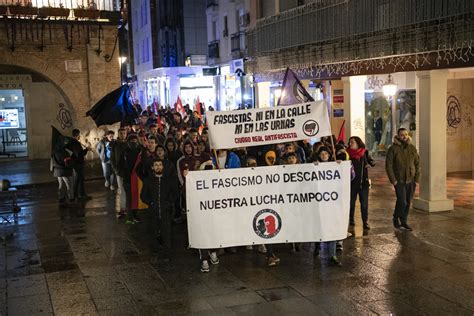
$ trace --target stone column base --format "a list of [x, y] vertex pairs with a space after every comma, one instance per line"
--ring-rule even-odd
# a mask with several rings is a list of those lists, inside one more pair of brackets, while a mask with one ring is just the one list
[[420, 210], [428, 212], [435, 212], [452, 211], [454, 208], [454, 200], [447, 199], [445, 200], [440, 200], [432, 201], [426, 200], [419, 198], [417, 198], [413, 200], [413, 207]]

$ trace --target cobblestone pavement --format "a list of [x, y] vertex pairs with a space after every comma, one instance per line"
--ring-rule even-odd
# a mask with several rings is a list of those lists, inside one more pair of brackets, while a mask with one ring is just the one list
[[292, 254], [288, 245], [276, 246], [277, 255], [281, 257], [281, 264], [273, 268], [266, 267], [264, 255], [241, 247], [236, 254], [223, 254], [219, 265], [211, 267], [211, 273], [200, 274], [197, 252], [186, 249], [186, 234], [184, 225], [173, 226], [174, 250], [170, 263], [155, 260], [151, 250], [153, 246], [151, 229], [146, 220], [147, 214], [143, 213], [144, 221], [132, 227], [116, 220], [112, 212], [113, 195], [104, 188], [102, 181], [87, 181], [88, 192], [95, 198], [84, 204], [68, 208], [57, 207], [54, 183], [19, 190], [19, 196], [23, 208], [17, 225], [0, 224], [0, 314], [17, 315], [50, 314], [63, 315], [94, 314], [115, 315], [191, 314], [214, 315], [254, 314], [263, 315], [293, 314], [328, 315], [358, 314], [433, 315], [474, 315], [474, 210], [473, 203], [474, 181], [458, 174], [448, 180], [449, 196], [455, 198], [456, 211], [434, 214], [412, 211], [410, 217], [413, 232], [396, 232], [391, 225], [391, 215], [394, 202], [394, 194], [383, 172], [383, 161], [379, 163], [372, 173], [372, 185], [369, 208], [371, 230], [363, 234], [358, 213], [354, 235], [345, 241], [342, 256], [343, 267], [328, 267], [326, 256], [312, 257], [309, 245], [304, 245], [303, 251]]

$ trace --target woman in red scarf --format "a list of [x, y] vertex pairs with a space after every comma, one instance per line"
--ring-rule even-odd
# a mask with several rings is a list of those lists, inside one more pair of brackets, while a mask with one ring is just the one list
[[367, 230], [371, 229], [368, 223], [368, 208], [369, 186], [368, 166], [375, 166], [375, 162], [368, 153], [362, 140], [358, 136], [349, 137], [349, 147], [347, 151], [351, 159], [355, 175], [351, 182], [350, 220], [350, 225], [353, 226], [355, 225], [354, 215], [357, 196], [359, 196], [359, 199], [361, 207], [361, 213], [363, 224], [363, 229]]

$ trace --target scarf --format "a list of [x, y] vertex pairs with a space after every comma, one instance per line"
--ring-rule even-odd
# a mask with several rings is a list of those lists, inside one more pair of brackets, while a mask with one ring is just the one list
[[347, 150], [348, 153], [351, 159], [353, 159], [360, 160], [364, 155], [366, 151], [366, 149], [364, 148], [360, 148], [356, 150], [353, 150], [353, 149], [349, 147]]

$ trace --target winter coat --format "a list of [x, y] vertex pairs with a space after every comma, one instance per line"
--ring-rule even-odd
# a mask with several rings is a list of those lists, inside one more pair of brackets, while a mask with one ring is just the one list
[[[186, 169], [190, 171], [196, 170], [198, 169], [200, 163], [199, 158], [199, 156], [194, 155], [195, 151], [194, 145], [192, 145], [193, 147], [193, 153], [190, 155], [184, 155], [180, 158], [178, 159], [177, 164], [177, 171], [180, 184], [183, 185], [185, 184], [184, 170], [186, 170]], [[185, 144], [189, 143], [192, 144], [192, 142], [187, 141]]]
[[406, 143], [401, 142], [397, 136], [394, 137], [393, 145], [389, 149], [387, 153], [385, 166], [387, 174], [391, 183], [394, 184], [395, 182], [404, 183], [418, 182], [420, 177], [419, 160], [419, 155], [415, 146], [411, 143], [411, 139], [410, 137]]
[[126, 148], [123, 152], [122, 156], [120, 160], [119, 169], [122, 170], [123, 177], [128, 180], [130, 179], [132, 173], [136, 163], [137, 159], [140, 154], [141, 150], [142, 147], [138, 145], [136, 148], [131, 148], [128, 144]]
[[[227, 151], [227, 155], [226, 159], [225, 166], [218, 166], [222, 169], [227, 169], [240, 168], [241, 166], [240, 160], [238, 156], [233, 152], [229, 151]], [[217, 167], [216, 158], [214, 157], [212, 157], [213, 164]]]
[[123, 154], [123, 153], [128, 146], [126, 141], [122, 141], [118, 140], [113, 143], [111, 159], [110, 160], [113, 169], [115, 174], [121, 177], [125, 176], [124, 175], [124, 171], [120, 166], [120, 160]]
[[170, 172], [171, 169], [166, 170], [166, 167], [161, 177], [156, 177], [153, 172], [148, 176], [144, 180], [144, 181], [140, 196], [143, 202], [150, 206], [150, 208], [155, 208], [159, 206], [160, 211], [167, 210], [171, 211], [173, 207], [176, 198], [179, 194], [178, 184], [175, 173]]
[[66, 158], [65, 154], [64, 154], [60, 151], [53, 151], [52, 155], [51, 156], [51, 165], [54, 178], [55, 177], [69, 177], [73, 175], [73, 171], [72, 167], [67, 167], [64, 162], [64, 158]]
[[110, 162], [110, 156], [108, 161], [107, 159], [106, 154], [107, 147], [107, 143], [109, 143], [108, 146], [110, 146], [112, 148], [115, 141], [113, 141], [109, 142], [108, 140], [104, 139], [103, 139], [97, 143], [96, 151], [98, 155], [101, 162]]
[[[168, 159], [169, 159], [171, 163], [172, 163], [176, 166], [177, 165], [177, 161], [183, 156], [182, 152], [180, 151], [178, 145], [174, 139], [172, 138], [168, 138], [165, 142], [165, 149], [167, 152]], [[172, 142], [174, 146], [174, 147], [173, 151], [168, 151], [167, 143]]]
[[369, 155], [368, 151], [365, 151], [365, 154], [358, 160], [354, 158], [350, 158], [353, 166], [355, 176], [351, 182], [351, 186], [355, 188], [365, 188], [369, 186], [369, 182], [368, 169], [366, 165], [375, 166], [375, 162], [373, 158]]
[[67, 146], [67, 150], [68, 148], [72, 152], [72, 156], [74, 160], [74, 167], [72, 168], [81, 168], [83, 164], [88, 150], [83, 148], [81, 144], [77, 139], [71, 138], [71, 140]]

